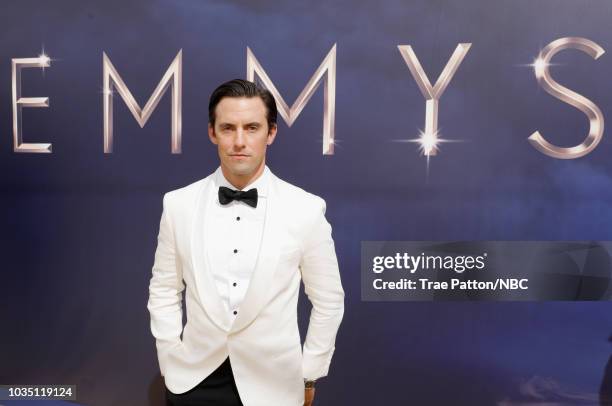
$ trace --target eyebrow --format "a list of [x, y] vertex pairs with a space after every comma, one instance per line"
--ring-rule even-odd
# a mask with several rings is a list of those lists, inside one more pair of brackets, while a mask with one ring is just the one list
[[[236, 127], [236, 125], [231, 123], [224, 122], [220, 122], [222, 123], [219, 123], [219, 127]], [[260, 127], [262, 124], [258, 122], [250, 122], [243, 125], [246, 127], [253, 126], [255, 126]]]

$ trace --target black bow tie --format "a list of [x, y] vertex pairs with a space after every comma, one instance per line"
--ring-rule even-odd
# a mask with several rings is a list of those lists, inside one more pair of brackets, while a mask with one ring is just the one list
[[243, 191], [233, 190], [227, 187], [221, 186], [218, 192], [219, 202], [223, 205], [227, 204], [234, 200], [242, 201], [249, 205], [253, 207], [257, 206], [258, 195], [256, 187], [247, 191]]

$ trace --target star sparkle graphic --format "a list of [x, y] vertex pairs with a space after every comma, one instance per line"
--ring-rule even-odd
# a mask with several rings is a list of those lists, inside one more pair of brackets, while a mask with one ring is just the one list
[[561, 65], [562, 64], [546, 62], [546, 60], [539, 56], [534, 59], [532, 63], [522, 64], [518, 64], [514, 66], [528, 67], [534, 69], [534, 73], [538, 76], [542, 76], [548, 67], [553, 66]]
[[42, 70], [43, 77], [45, 74], [45, 68], [50, 67], [52, 61], [55, 61], [55, 59], [50, 58], [47, 54], [43, 45], [41, 48], [41, 52], [38, 56], [38, 62], [39, 66]]
[[430, 132], [425, 132], [419, 129], [419, 134], [418, 138], [406, 139], [397, 139], [392, 141], [397, 142], [406, 142], [418, 144], [418, 149], [421, 155], [426, 156], [426, 161], [427, 177], [429, 173], [430, 157], [436, 155], [440, 149], [440, 144], [445, 143], [464, 142], [460, 139], [448, 139], [440, 137], [440, 131]]

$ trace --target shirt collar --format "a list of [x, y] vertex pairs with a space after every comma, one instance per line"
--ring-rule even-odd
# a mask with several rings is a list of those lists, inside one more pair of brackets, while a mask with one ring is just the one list
[[227, 180], [223, 174], [221, 167], [220, 165], [215, 172], [215, 182], [217, 187], [225, 186], [233, 190], [242, 190], [246, 191], [256, 187], [257, 193], [259, 197], [266, 197], [267, 195], [269, 181], [270, 171], [266, 164], [262, 173], [257, 179], [246, 186], [242, 189], [238, 189]]

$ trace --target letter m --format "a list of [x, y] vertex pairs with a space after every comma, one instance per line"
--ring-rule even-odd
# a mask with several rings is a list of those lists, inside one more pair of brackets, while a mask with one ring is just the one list
[[142, 129], [145, 125], [167, 89], [171, 88], [172, 100], [171, 117], [172, 121], [171, 150], [173, 154], [181, 153], [181, 109], [182, 87], [182, 48], [167, 70], [143, 109], [139, 105], [111, 62], [107, 55], [103, 52], [103, 79], [104, 153], [112, 153], [113, 149], [113, 90], [115, 88]]
[[264, 70], [249, 47], [247, 47], [247, 80], [255, 83], [255, 74], [260, 79], [260, 83], [271, 92], [276, 101], [280, 115], [285, 121], [290, 128], [294, 123], [322, 81], [324, 88], [323, 115], [323, 155], [333, 155], [334, 149], [335, 94], [336, 82], [336, 44], [334, 44], [324, 60], [310, 79], [290, 109], [274, 84]]

